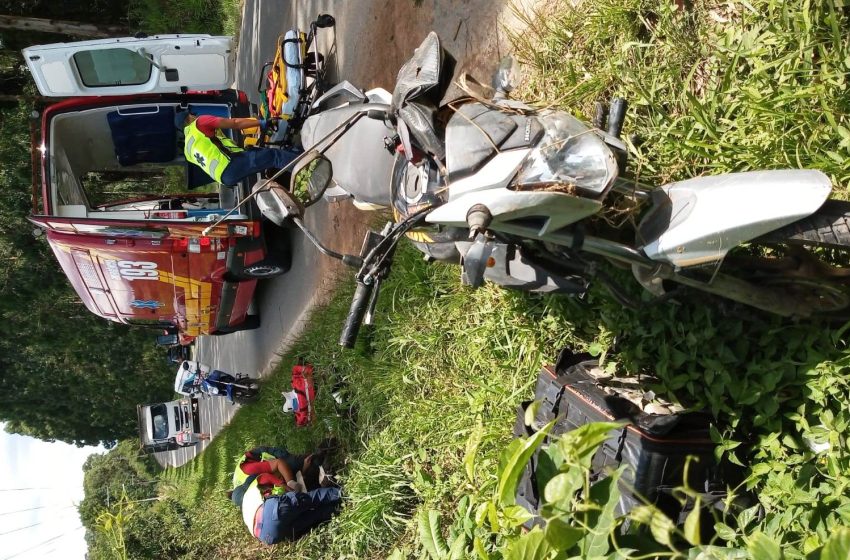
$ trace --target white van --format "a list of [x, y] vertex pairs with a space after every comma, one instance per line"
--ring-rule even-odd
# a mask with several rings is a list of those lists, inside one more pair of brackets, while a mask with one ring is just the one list
[[172, 450], [197, 444], [200, 440], [201, 431], [198, 402], [196, 398], [186, 398], [168, 402], [160, 403], [138, 404], [137, 408], [139, 427], [140, 447], [143, 452], [148, 453]]

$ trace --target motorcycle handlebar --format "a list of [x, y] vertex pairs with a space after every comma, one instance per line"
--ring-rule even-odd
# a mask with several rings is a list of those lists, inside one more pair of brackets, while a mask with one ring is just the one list
[[374, 285], [372, 284], [368, 285], [358, 280], [349, 312], [346, 319], [339, 341], [339, 345], [345, 348], [353, 348], [357, 338], [370, 298]]
[[608, 122], [608, 134], [617, 138], [620, 138], [625, 118], [628, 105], [626, 100], [622, 98], [615, 98], [611, 104]]

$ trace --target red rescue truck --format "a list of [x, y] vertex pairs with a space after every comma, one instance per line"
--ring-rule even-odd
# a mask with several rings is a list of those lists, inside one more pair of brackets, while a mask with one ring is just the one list
[[29, 47], [22, 52], [41, 94], [62, 99], [43, 110], [39, 137], [33, 143], [34, 184], [32, 222], [42, 229], [65, 274], [89, 311], [109, 320], [179, 332], [183, 344], [202, 334], [221, 334], [258, 326], [259, 319], [248, 313], [258, 279], [284, 274], [291, 264], [286, 232], [275, 228], [272, 236], [253, 202], [246, 203], [209, 231], [205, 231], [248, 195], [255, 178], [234, 187], [217, 185], [198, 167], [184, 160], [182, 137], [173, 125], [175, 111], [191, 106], [192, 112], [227, 117], [248, 117], [252, 109], [244, 93], [229, 89], [234, 78], [235, 56], [232, 38], [203, 35], [167, 35], [142, 38], [123, 38]]

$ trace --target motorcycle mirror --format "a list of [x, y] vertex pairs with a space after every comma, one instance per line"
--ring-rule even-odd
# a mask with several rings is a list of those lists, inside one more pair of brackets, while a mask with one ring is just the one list
[[328, 187], [333, 177], [333, 170], [331, 162], [317, 151], [307, 157], [298, 171], [293, 175], [290, 187], [290, 192], [295, 200], [304, 208], [308, 207], [320, 200]]
[[303, 214], [303, 207], [293, 198], [292, 194], [288, 192], [278, 183], [273, 181], [269, 181], [262, 187], [255, 191], [257, 205], [264, 217], [279, 226], [283, 226], [288, 218], [300, 218]]
[[505, 56], [500, 62], [500, 64], [493, 78], [493, 85], [498, 94], [506, 95], [516, 88], [521, 81], [520, 76], [521, 72], [519, 64], [512, 56]]

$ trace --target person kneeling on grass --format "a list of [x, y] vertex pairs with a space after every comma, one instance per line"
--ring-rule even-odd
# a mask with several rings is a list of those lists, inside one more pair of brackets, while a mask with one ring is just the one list
[[271, 544], [298, 539], [315, 527], [330, 520], [339, 508], [341, 501], [341, 493], [338, 487], [320, 488], [306, 492], [289, 491], [281, 495], [272, 495], [264, 499], [254, 480], [246, 491], [242, 504], [242, 518], [251, 534], [266, 544]]

